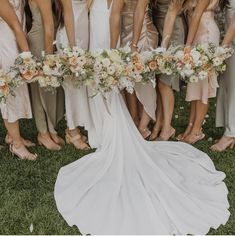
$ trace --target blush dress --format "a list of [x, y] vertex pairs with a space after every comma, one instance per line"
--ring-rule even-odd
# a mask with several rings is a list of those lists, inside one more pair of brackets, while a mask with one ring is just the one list
[[[3, 119], [4, 119], [11, 123], [15, 122], [20, 119], [28, 119], [32, 118], [31, 106], [30, 101], [28, 90], [28, 86], [26, 84], [21, 86], [15, 90], [15, 96], [10, 95], [7, 99], [5, 104], [0, 104], [1, 111]], [[0, 18], [0, 69], [7, 72], [12, 65], [13, 65], [15, 60], [19, 53], [18, 47], [14, 33], [7, 23]], [[23, 4], [21, 0], [9, 0], [20, 22], [24, 24]]]
[[[209, 5], [206, 11], [202, 15], [198, 30], [194, 39], [193, 44], [193, 45], [202, 44], [212, 43], [216, 45], [219, 45], [220, 36], [220, 32], [218, 27], [214, 18], [215, 10], [219, 3], [219, 0], [211, 0]], [[217, 75], [214, 73], [204, 80], [200, 80], [196, 83], [187, 83], [186, 101], [196, 101], [196, 100], [200, 101], [205, 104], [209, 103], [208, 102], [208, 99], [211, 98], [216, 97], [217, 92], [217, 88], [219, 87], [217, 79]], [[189, 14], [189, 21], [194, 20], [192, 19], [191, 19]], [[190, 13], [194, 12], [192, 8]]]

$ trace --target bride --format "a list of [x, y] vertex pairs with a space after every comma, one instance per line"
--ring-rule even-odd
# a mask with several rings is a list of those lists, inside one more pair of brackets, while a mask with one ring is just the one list
[[[107, 101], [106, 110], [102, 110], [102, 123], [99, 149], [94, 153], [88, 155], [62, 168], [59, 172], [54, 193], [57, 206], [59, 211], [70, 226], [76, 225], [82, 234], [195, 234], [206, 234], [211, 227], [216, 229], [222, 224], [226, 223], [230, 214], [228, 210], [227, 189], [224, 183], [225, 174], [216, 170], [210, 158], [204, 153], [185, 143], [175, 142], [148, 142], [143, 139], [132, 120], [123, 99], [122, 95], [112, 92]], [[91, 38], [104, 48], [108, 48], [109, 29], [97, 24], [96, 19], [102, 20], [106, 24], [109, 20], [109, 5], [103, 0], [93, 0], [93, 6], [99, 5], [99, 9], [93, 8], [92, 12], [94, 21], [90, 23], [97, 27], [91, 27], [94, 34], [100, 37]]]

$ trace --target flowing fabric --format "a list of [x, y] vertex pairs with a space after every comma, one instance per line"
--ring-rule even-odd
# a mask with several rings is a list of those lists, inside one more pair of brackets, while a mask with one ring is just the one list
[[[99, 128], [99, 136], [100, 146], [95, 153], [90, 154], [60, 169], [56, 182], [54, 194], [58, 210], [70, 226], [76, 225], [82, 234], [101, 234], [105, 235], [122, 234], [206, 234], [211, 227], [216, 228], [221, 224], [225, 224], [229, 217], [229, 204], [227, 198], [228, 191], [224, 182], [225, 174], [216, 170], [213, 163], [206, 154], [185, 143], [175, 142], [148, 142], [143, 139], [133, 122], [121, 94], [111, 92], [106, 100], [96, 100], [98, 106], [102, 108], [101, 114], [102, 124]], [[108, 16], [97, 12], [96, 18], [108, 23]], [[102, 30], [100, 25], [100, 34], [105, 39], [109, 37]], [[104, 43], [103, 48], [108, 46]]]

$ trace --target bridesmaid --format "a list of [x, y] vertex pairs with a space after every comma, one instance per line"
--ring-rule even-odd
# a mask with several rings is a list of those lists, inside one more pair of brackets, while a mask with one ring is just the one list
[[[174, 98], [174, 90], [179, 92], [180, 88], [179, 79], [173, 76], [169, 76], [163, 75], [160, 76], [158, 86], [161, 98], [163, 111], [163, 120], [161, 116], [157, 117], [155, 126], [152, 133], [151, 138], [153, 140], [157, 139], [162, 141], [166, 141], [170, 138], [175, 135], [175, 130], [171, 125], [174, 108], [175, 99]], [[168, 9], [170, 4], [171, 4], [172, 0], [150, 0], [152, 12], [153, 21], [159, 33], [160, 43], [161, 47], [167, 47], [164, 44], [164, 38], [163, 34], [164, 28], [168, 26], [168, 22], [174, 14], [174, 10]], [[183, 12], [182, 14], [177, 15], [173, 26], [171, 39], [169, 43], [173, 43], [175, 45], [183, 45], [185, 42], [187, 27], [186, 21]], [[182, 1], [178, 1], [179, 3]]]
[[[235, 54], [228, 60], [227, 71], [223, 74], [223, 78], [221, 79], [220, 86], [218, 94], [217, 102], [216, 125], [218, 127], [225, 127], [225, 131], [224, 134], [218, 143], [217, 143], [211, 147], [211, 150], [221, 152], [227, 149], [228, 147], [233, 148], [235, 143], [235, 124], [234, 120], [235, 114], [235, 82], [234, 78], [235, 74], [234, 68], [235, 62]], [[233, 48], [235, 49], [235, 1], [233, 0], [224, 1], [224, 5], [226, 8], [226, 24], [228, 29], [225, 37], [223, 41], [222, 45], [225, 46], [232, 44]], [[230, 27], [228, 27], [230, 23]]]
[[[110, 21], [111, 25], [111, 47], [115, 48], [117, 44], [119, 36], [120, 35], [121, 48], [123, 47], [132, 41], [132, 49], [143, 51], [150, 50], [157, 47], [158, 39], [158, 35], [156, 30], [149, 16], [148, 11], [147, 4], [142, 0], [114, 0], [113, 3]], [[140, 84], [136, 84], [135, 88], [135, 92], [138, 99], [143, 107], [140, 121], [138, 125], [138, 128], [144, 139], [149, 138], [152, 132], [148, 129], [148, 125], [151, 119], [155, 120], [156, 104], [156, 91], [150, 82], [149, 84], [144, 85]], [[138, 11], [142, 8], [143, 10], [143, 18], [139, 33], [133, 37], [134, 24], [134, 20], [136, 21], [138, 17]], [[136, 120], [136, 115], [133, 115], [132, 108], [129, 103], [130, 112], [135, 122]], [[130, 96], [128, 93], [126, 96], [127, 100], [127, 105]], [[121, 24], [121, 34], [118, 29]]]
[[[57, 32], [57, 48], [58, 50], [60, 45], [67, 46], [75, 46], [77, 40], [77, 46], [87, 50], [89, 45], [89, 36], [88, 13], [88, 6], [86, 0], [60, 0], [61, 5], [58, 5], [57, 9], [59, 13], [59, 28]], [[88, 96], [86, 88], [87, 87], [75, 88], [71, 78], [66, 78], [63, 84], [65, 95], [66, 120], [68, 128], [66, 131], [66, 142], [74, 145], [78, 149], [89, 149], [88, 145], [82, 140], [87, 138], [81, 135], [80, 131], [78, 126], [84, 126], [88, 119], [90, 119], [89, 115]]]
[[[205, 135], [202, 131], [202, 125], [206, 115], [208, 111], [208, 102], [209, 98], [217, 97], [216, 96], [218, 85], [216, 73], [204, 80], [199, 81], [196, 83], [188, 83], [187, 87], [186, 100], [187, 101], [191, 102], [191, 106], [190, 115], [188, 126], [186, 130], [181, 139], [182, 140], [190, 144], [193, 144], [203, 139], [204, 139]], [[202, 43], [212, 43], [219, 46], [220, 33], [219, 29], [215, 21], [214, 16], [214, 12], [219, 3], [219, 0], [206, 0], [200, 1], [192, 0], [188, 0], [185, 7], [188, 13], [189, 17], [189, 31], [186, 45], [190, 46]]]
[[[20, 0], [1, 0], [0, 17], [0, 34], [5, 36], [0, 38], [0, 69], [7, 71], [14, 63], [15, 59], [19, 53], [25, 51], [29, 51], [29, 49], [25, 35], [22, 29], [23, 18], [24, 14], [23, 15], [24, 2]], [[27, 150], [27, 146], [31, 146], [33, 145], [30, 141], [24, 140], [21, 136], [19, 128], [19, 119], [28, 119], [32, 118], [32, 114], [31, 109], [30, 102], [27, 85], [23, 85], [15, 90], [15, 97], [11, 96], [7, 98], [6, 104], [0, 104], [3, 119], [8, 132], [8, 135], [6, 139], [6, 142], [10, 143], [10, 151], [15, 155], [21, 159], [34, 160], [37, 158], [37, 155], [31, 153]]]
[[[59, 121], [63, 118], [64, 114], [64, 98], [63, 89], [59, 88], [56, 93], [52, 93], [41, 88], [40, 88], [38, 83], [30, 83], [33, 113], [35, 119], [38, 132], [38, 142], [45, 147], [50, 150], [59, 150], [64, 143], [63, 139], [58, 136], [56, 130], [55, 132], [55, 127]], [[26, 12], [30, 15], [31, 13], [32, 19], [32, 26], [28, 34], [28, 38], [30, 49], [35, 56], [40, 57], [43, 50], [44, 51], [49, 54], [53, 53], [54, 29], [54, 24], [52, 7], [53, 1], [51, 0], [28, 0], [28, 3], [30, 10], [27, 7]], [[54, 5], [58, 3], [58, 1], [54, 1]]]

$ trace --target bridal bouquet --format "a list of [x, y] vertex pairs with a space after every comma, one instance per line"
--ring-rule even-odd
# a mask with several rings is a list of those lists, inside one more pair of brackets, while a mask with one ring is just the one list
[[73, 80], [75, 85], [79, 87], [80, 86], [84, 83], [88, 82], [89, 81], [93, 78], [93, 69], [94, 59], [89, 52], [87, 52], [84, 50], [78, 47], [74, 47], [72, 48], [68, 47], [66, 48], [62, 48], [62, 50], [60, 54], [60, 56], [64, 64], [66, 69], [65, 76]]
[[218, 73], [222, 73], [226, 71], [226, 63], [225, 61], [233, 55], [234, 51], [234, 49], [227, 47], [215, 47], [214, 45], [210, 45], [210, 51], [212, 51], [212, 56], [211, 61], [214, 68]]
[[24, 83], [30, 83], [35, 81], [35, 78], [38, 74], [38, 66], [36, 58], [30, 53], [32, 52], [22, 52], [16, 59], [14, 64], [10, 69], [10, 75], [14, 81], [18, 86], [22, 85]]
[[147, 52], [143, 54], [141, 54], [137, 52], [131, 52], [131, 49], [128, 47], [124, 48], [122, 48], [118, 50], [120, 54], [124, 64], [124, 70], [122, 71], [119, 83], [120, 85], [120, 89], [126, 89], [129, 93], [133, 93], [134, 89], [135, 83], [142, 83], [144, 84], [154, 80], [155, 78], [154, 74], [155, 72], [150, 70], [148, 66], [148, 62], [151, 55], [151, 52]]
[[188, 47], [184, 48], [179, 48], [174, 55], [176, 68], [176, 73], [180, 76], [183, 81], [190, 83], [198, 82], [199, 80], [203, 80], [209, 77], [212, 72], [213, 72], [213, 68], [210, 63], [210, 59], [206, 50], [202, 50], [202, 45], [198, 45], [198, 46], [192, 48]]
[[39, 63], [40, 67], [39, 76], [38, 75], [37, 80], [39, 83], [40, 87], [45, 88], [49, 90], [53, 90], [61, 85], [63, 81], [63, 77], [65, 76], [66, 72], [66, 67], [63, 62], [61, 58], [58, 54], [51, 54], [49, 55], [43, 55]]
[[0, 103], [5, 102], [8, 95], [12, 94], [13, 95], [14, 95], [13, 91], [16, 86], [13, 81], [9, 74], [4, 73], [1, 69], [0, 72]]
[[161, 47], [156, 49], [151, 52], [151, 56], [147, 63], [147, 64], [150, 69], [150, 71], [154, 71], [156, 74], [160, 74], [171, 75], [173, 74], [175, 70], [174, 58], [174, 54], [175, 48], [173, 47], [168, 48], [170, 49], [161, 48]]
[[126, 66], [124, 62], [121, 57], [119, 50], [105, 50], [98, 52], [94, 52], [92, 55], [94, 59], [93, 72], [93, 79], [91, 83], [88, 79], [89, 86], [90, 85], [94, 90], [95, 91], [100, 92], [104, 94], [113, 90], [115, 91], [119, 91], [121, 84], [120, 86], [119, 80], [121, 77], [125, 67]]

